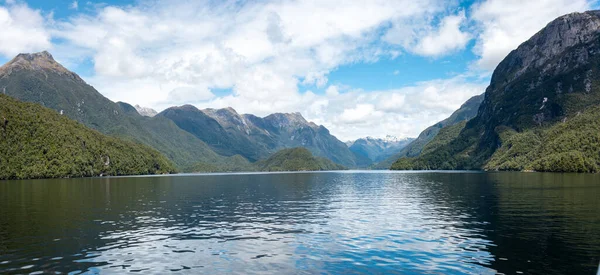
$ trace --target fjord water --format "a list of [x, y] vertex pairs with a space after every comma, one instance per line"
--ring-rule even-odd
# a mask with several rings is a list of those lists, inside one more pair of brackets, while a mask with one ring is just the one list
[[404, 173], [382, 172], [324, 172], [316, 173], [241, 174], [11, 181], [0, 182], [0, 273], [130, 273], [246, 274], [259, 273], [298, 274], [394, 273], [403, 274], [516, 274], [594, 274], [600, 259], [600, 179], [599, 175], [532, 173]]

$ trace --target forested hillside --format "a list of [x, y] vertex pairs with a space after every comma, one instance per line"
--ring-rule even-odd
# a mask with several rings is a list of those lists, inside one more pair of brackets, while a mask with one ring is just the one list
[[106, 136], [54, 111], [32, 103], [25, 103], [0, 94], [0, 179], [16, 179], [103, 176], [174, 173], [174, 165], [158, 151], [143, 145]]

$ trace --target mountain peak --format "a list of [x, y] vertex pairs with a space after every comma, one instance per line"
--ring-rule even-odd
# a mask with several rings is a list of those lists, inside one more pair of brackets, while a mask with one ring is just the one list
[[[492, 83], [497, 82], [501, 83], [513, 81], [531, 69], [541, 69], [554, 74], [565, 69], [569, 69], [573, 66], [562, 66], [557, 68], [551, 67], [544, 67], [547, 62], [556, 58], [564, 53], [568, 49], [574, 46], [589, 43], [595, 40], [600, 32], [600, 10], [595, 10], [581, 13], [577, 12], [564, 15], [555, 19], [509, 54], [505, 58], [497, 67], [494, 71], [492, 78]], [[579, 60], [574, 60], [575, 66], [584, 63], [588, 60], [582, 56]], [[497, 78], [503, 77], [502, 81]]]
[[274, 113], [263, 118], [275, 127], [279, 128], [302, 125], [303, 126], [308, 126], [312, 128], [316, 128], [318, 127], [315, 123], [310, 123], [298, 112], [291, 113]]
[[16, 59], [20, 59], [18, 58], [25, 59], [31, 61], [35, 59], [40, 60], [40, 59], [55, 62], [55, 61], [51, 54], [47, 51], [41, 51], [43, 52], [33, 53], [21, 53], [16, 56]]
[[71, 75], [75, 79], [79, 81], [84, 82], [76, 74], [70, 71], [56, 61], [50, 53], [46, 51], [34, 53], [21, 53], [0, 68], [0, 76], [4, 75], [8, 75], [15, 71], [23, 70], [36, 71], [51, 71], [60, 74], [64, 74]]
[[136, 104], [134, 107], [140, 115], [150, 117], [152, 117], [158, 114], [154, 109], [147, 107], [143, 107], [139, 105]]

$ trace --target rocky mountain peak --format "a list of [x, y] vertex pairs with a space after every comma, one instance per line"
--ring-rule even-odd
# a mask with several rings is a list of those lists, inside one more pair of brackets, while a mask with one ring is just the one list
[[150, 117], [152, 117], [158, 114], [157, 111], [151, 108], [147, 107], [143, 107], [139, 105], [135, 105], [134, 107], [140, 115]]
[[273, 126], [280, 127], [286, 127], [302, 125], [317, 126], [313, 123], [309, 123], [299, 112], [292, 113], [275, 113], [268, 116], [263, 119], [270, 122]]
[[208, 108], [202, 110], [203, 113], [216, 120], [221, 126], [226, 127], [242, 127], [246, 130], [248, 130], [248, 123], [244, 117], [238, 114], [236, 110], [231, 107], [219, 109]]
[[78, 75], [70, 71], [56, 61], [50, 53], [46, 51], [35, 53], [21, 53], [0, 68], [0, 77], [10, 75], [14, 71], [24, 70], [48, 72], [49, 71], [57, 73], [61, 75], [67, 75], [76, 80], [82, 82], [84, 82]]
[[[503, 76], [505, 83], [510, 82], [532, 69], [540, 69], [544, 71], [557, 71], [554, 74], [560, 73], [562, 68], [553, 68], [546, 66], [547, 62], [556, 58], [568, 49], [576, 45], [589, 43], [595, 40], [600, 32], [600, 10], [579, 13], [579, 12], [564, 15], [554, 20], [508, 55], [497, 67], [492, 77], [492, 82]], [[579, 64], [585, 64], [587, 60], [586, 54], [581, 54], [570, 67], [576, 66]]]

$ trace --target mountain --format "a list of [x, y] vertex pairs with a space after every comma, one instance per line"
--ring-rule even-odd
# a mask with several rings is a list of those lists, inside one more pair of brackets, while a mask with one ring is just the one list
[[158, 150], [170, 159], [181, 168], [200, 162], [217, 163], [226, 162], [227, 159], [215, 153], [204, 142], [180, 128], [170, 120], [163, 117], [147, 117], [140, 115], [134, 107], [125, 103], [116, 103], [111, 101], [103, 96], [91, 86], [87, 84], [76, 74], [71, 72], [55, 61], [48, 52], [28, 54], [20, 54], [0, 68], [0, 93], [25, 101], [41, 104], [102, 133], [145, 144]]
[[255, 161], [269, 156], [272, 152], [272, 148], [276, 147], [275, 139], [260, 129], [255, 127], [231, 108], [218, 110], [214, 110], [209, 116], [206, 111], [202, 111], [191, 105], [183, 105], [185, 106], [172, 107], [165, 110], [157, 116], [164, 117], [171, 120], [181, 128], [207, 143], [215, 152], [227, 156], [240, 155], [251, 161]]
[[135, 105], [134, 107], [139, 114], [143, 116], [152, 117], [158, 114], [158, 112], [151, 108], [147, 107], [143, 107], [139, 105]]
[[308, 149], [301, 147], [296, 148], [282, 149], [265, 160], [262, 160], [256, 163], [259, 170], [264, 171], [313, 171], [336, 170], [342, 170], [346, 168], [325, 158], [315, 157]]
[[0, 179], [59, 178], [110, 175], [126, 175], [171, 173], [175, 171], [173, 164], [156, 150], [146, 146], [106, 136], [66, 117], [53, 110], [41, 106], [37, 104], [20, 102], [0, 93]]
[[353, 153], [358, 156], [357, 159], [365, 159], [365, 161], [358, 166], [367, 167], [374, 163], [381, 161], [397, 153], [414, 140], [414, 138], [406, 138], [400, 139], [389, 135], [384, 138], [377, 138], [369, 137], [358, 139], [354, 141], [345, 143]]
[[239, 114], [232, 108], [200, 110], [190, 105], [169, 108], [157, 115], [171, 120], [180, 127], [205, 142], [216, 152], [225, 156], [241, 155], [251, 161], [255, 161], [266, 158], [280, 149], [298, 147], [304, 147], [317, 156], [327, 158], [339, 164], [351, 167], [355, 166], [354, 156], [343, 142], [339, 141], [336, 137], [330, 134], [326, 128], [307, 121], [298, 113], [275, 113], [263, 118], [248, 114]]
[[427, 128], [419, 134], [419, 136], [397, 153], [376, 164], [375, 167], [379, 169], [388, 169], [397, 159], [405, 157], [415, 157], [421, 154], [421, 152], [426, 145], [433, 139], [434, 139], [442, 128], [454, 125], [471, 119], [476, 116], [479, 107], [484, 98], [484, 94], [481, 95], [473, 96], [464, 103], [459, 109], [454, 112], [447, 118]]
[[[468, 121], [457, 137], [446, 144], [416, 158], [400, 160], [393, 168], [398, 169], [477, 169], [489, 168], [496, 169], [523, 169], [530, 168], [547, 171], [546, 166], [536, 163], [548, 163], [548, 166], [563, 165], [550, 169], [556, 171], [571, 171], [576, 172], [582, 170], [569, 165], [569, 161], [581, 161], [588, 171], [594, 166], [588, 163], [593, 162], [600, 156], [589, 157], [588, 153], [597, 151], [598, 132], [590, 132], [587, 127], [595, 127], [594, 124], [587, 125], [579, 122], [579, 115], [595, 117], [595, 109], [600, 103], [600, 11], [590, 11], [583, 13], [573, 13], [557, 18], [507, 56], [495, 69], [476, 117]], [[576, 133], [589, 133], [584, 137]], [[576, 149], [573, 144], [583, 145]], [[546, 156], [542, 152], [552, 154]], [[564, 128], [571, 129], [565, 132]]]

